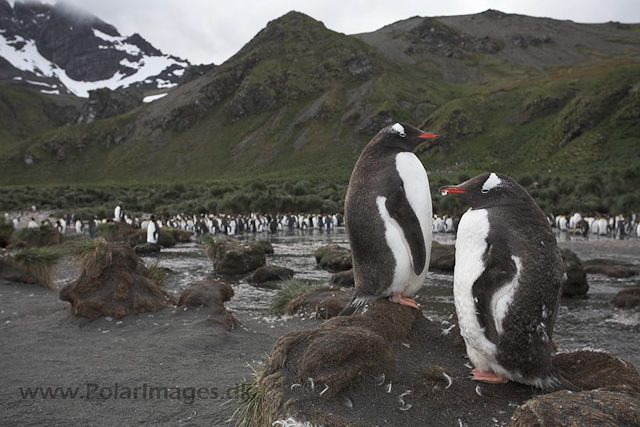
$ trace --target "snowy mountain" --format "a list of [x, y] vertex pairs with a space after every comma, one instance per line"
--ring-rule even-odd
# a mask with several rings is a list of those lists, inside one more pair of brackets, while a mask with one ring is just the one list
[[0, 0], [0, 82], [31, 88], [45, 94], [71, 94], [85, 98], [89, 96], [89, 91], [102, 88], [116, 89], [123, 88], [136, 88], [144, 90], [166, 89], [179, 85], [185, 72], [190, 65], [188, 61], [162, 53], [139, 35], [122, 36], [116, 28], [91, 15], [70, 8], [64, 4], [16, 3], [13, 8], [6, 0]]

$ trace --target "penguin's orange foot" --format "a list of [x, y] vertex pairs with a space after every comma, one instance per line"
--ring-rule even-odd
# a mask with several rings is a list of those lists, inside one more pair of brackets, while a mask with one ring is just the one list
[[481, 371], [477, 369], [474, 369], [471, 371], [472, 375], [472, 380], [477, 381], [483, 382], [491, 384], [502, 384], [507, 383], [510, 381], [506, 378], [498, 375], [491, 371]]
[[399, 294], [394, 294], [393, 296], [389, 298], [392, 302], [411, 307], [416, 309], [420, 309], [418, 305], [413, 299], [409, 298], [403, 297]]

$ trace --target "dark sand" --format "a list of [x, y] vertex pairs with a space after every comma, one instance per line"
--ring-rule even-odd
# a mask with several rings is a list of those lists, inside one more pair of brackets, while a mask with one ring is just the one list
[[[278, 327], [272, 328], [270, 323], [235, 312], [241, 324], [232, 331], [206, 323], [208, 308], [166, 309], [156, 313], [130, 316], [118, 321], [101, 318], [93, 322], [70, 317], [67, 303], [60, 301], [57, 292], [33, 285], [16, 284], [0, 281], [0, 408], [0, 426], [125, 426], [136, 425], [165, 426], [227, 425], [230, 413], [226, 412], [229, 390], [244, 379], [252, 377], [249, 363], [257, 369], [271, 351], [277, 338], [288, 331], [317, 325], [320, 321], [297, 318], [277, 322]], [[23, 398], [21, 391], [29, 387], [78, 388], [77, 398]], [[149, 387], [168, 387], [168, 398], [149, 398]], [[202, 397], [191, 398], [200, 387], [209, 389], [200, 393]], [[117, 383], [119, 398], [110, 397]], [[143, 384], [147, 384], [146, 400], [143, 395]], [[135, 399], [133, 387], [140, 387]], [[131, 388], [128, 399], [126, 386]], [[180, 387], [180, 399], [175, 388]]]

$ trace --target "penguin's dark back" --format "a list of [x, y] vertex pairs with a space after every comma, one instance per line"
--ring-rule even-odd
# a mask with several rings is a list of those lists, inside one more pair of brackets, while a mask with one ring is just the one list
[[[521, 269], [518, 285], [512, 304], [503, 322], [504, 330], [503, 342], [514, 344], [501, 349], [500, 362], [507, 368], [518, 368], [525, 377], [539, 375], [540, 369], [551, 365], [549, 357], [552, 337], [565, 268], [553, 233], [541, 209], [533, 201], [527, 203], [489, 208], [490, 231], [488, 241], [493, 244], [505, 245], [511, 254], [520, 259]], [[548, 339], [532, 339], [527, 346], [521, 344], [528, 334], [542, 337], [546, 332]], [[524, 365], [522, 360], [529, 360]]]
[[392, 283], [395, 264], [390, 263], [393, 257], [390, 249], [386, 243], [384, 222], [380, 216], [377, 204], [377, 197], [382, 196], [387, 197], [392, 189], [400, 187], [401, 181], [396, 169], [395, 157], [399, 151], [385, 148], [378, 145], [369, 144], [364, 150], [354, 168], [349, 184], [345, 200], [345, 225], [352, 249], [356, 287], [376, 293], [374, 289], [382, 289]]

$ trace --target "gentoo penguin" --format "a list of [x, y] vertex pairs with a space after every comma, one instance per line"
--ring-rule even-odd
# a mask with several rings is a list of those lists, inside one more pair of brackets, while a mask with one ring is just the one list
[[28, 224], [28, 228], [38, 228], [38, 225], [34, 218], [32, 217], [29, 222]]
[[363, 150], [352, 172], [345, 200], [345, 224], [352, 251], [355, 288], [354, 297], [340, 314], [347, 315], [355, 313], [366, 304], [377, 299], [388, 297], [391, 301], [412, 307], [419, 308], [411, 298], [423, 285], [428, 269], [432, 239], [432, 205], [428, 177], [423, 165], [412, 151], [423, 142], [437, 138], [437, 134], [423, 131], [408, 124], [396, 123], [382, 129]]
[[157, 244], [158, 240], [158, 229], [157, 225], [155, 221], [155, 217], [156, 216], [152, 215], [148, 224], [147, 229], [147, 243], [156, 244]]
[[471, 206], [461, 219], [457, 233], [454, 276], [454, 298], [461, 334], [464, 339], [469, 359], [476, 366], [472, 372], [474, 380], [492, 383], [501, 383], [510, 380], [546, 389], [576, 388], [558, 374], [551, 361], [552, 345], [551, 339], [556, 318], [562, 284], [566, 278], [564, 265], [554, 235], [544, 214], [526, 190], [505, 175], [493, 173], [486, 173], [456, 186], [448, 186], [440, 189], [441, 193], [454, 195]]

